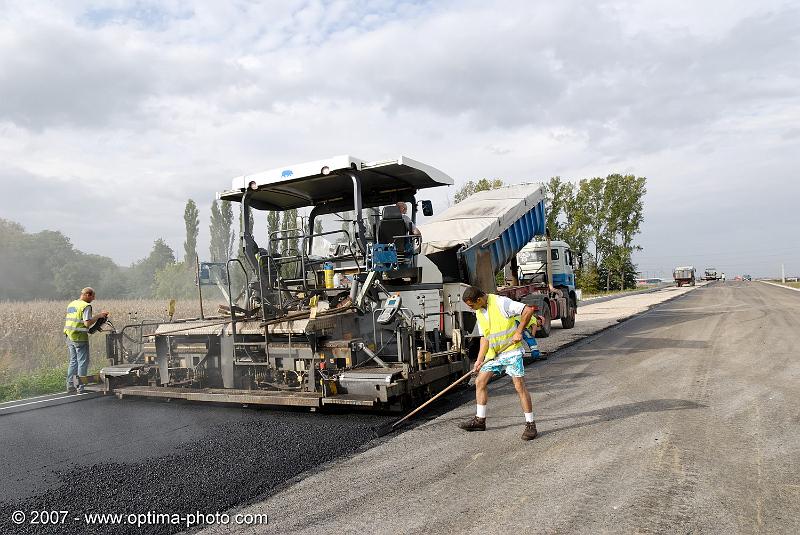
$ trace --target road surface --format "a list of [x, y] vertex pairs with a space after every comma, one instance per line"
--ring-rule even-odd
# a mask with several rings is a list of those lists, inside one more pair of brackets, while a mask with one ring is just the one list
[[[0, 417], [0, 533], [171, 533], [185, 529], [181, 523], [136, 526], [85, 525], [83, 513], [243, 512], [269, 515], [269, 524], [250, 529], [254, 532], [324, 531], [501, 532], [524, 527], [533, 532], [641, 531], [646, 532], [795, 532], [799, 530], [798, 365], [794, 350], [800, 318], [800, 293], [757, 283], [730, 283], [623, 298], [582, 308], [575, 330], [558, 330], [541, 345], [552, 357], [527, 368], [541, 436], [530, 444], [520, 441], [521, 417], [516, 398], [506, 379], [491, 384], [489, 432], [466, 435], [454, 426], [474, 411], [469, 392], [462, 392], [424, 417], [431, 419], [406, 432], [374, 441], [372, 428], [392, 420], [386, 416], [316, 414], [156, 401], [103, 398]], [[41, 509], [70, 511], [65, 524], [57, 526], [30, 525], [30, 513]], [[685, 295], [617, 325], [615, 317], [646, 311], [648, 300]], [[15, 526], [8, 521], [13, 510], [28, 513], [27, 521]], [[579, 336], [614, 325], [602, 334], [575, 343]], [[215, 525], [211, 533], [249, 530]], [[557, 351], [562, 343], [576, 344]]]
[[252, 532], [500, 533], [517, 532], [550, 533], [800, 533], [800, 297], [797, 292], [756, 283], [728, 282], [701, 287], [561, 352], [547, 362], [527, 368], [541, 436], [533, 442], [521, 442], [522, 420], [517, 398], [507, 379], [491, 384], [487, 432], [466, 434], [455, 425], [474, 412], [469, 404], [307, 478], [261, 502], [241, 510], [269, 512], [271, 524], [254, 529], [213, 526], [205, 533]]

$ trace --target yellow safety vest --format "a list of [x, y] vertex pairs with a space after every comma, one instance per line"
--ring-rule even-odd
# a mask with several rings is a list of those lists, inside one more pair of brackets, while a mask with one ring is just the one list
[[[498, 352], [503, 352], [521, 349], [523, 342], [519, 342], [509, 345], [517, 326], [518, 317], [506, 318], [498, 303], [498, 296], [494, 294], [487, 294], [487, 313], [486, 315], [479, 311], [476, 312], [476, 317], [482, 331], [483, 337], [487, 339], [489, 343], [489, 348], [485, 357], [486, 361], [494, 359]], [[537, 322], [535, 314], [529, 322], [527, 327], [536, 326]]]
[[64, 334], [71, 340], [77, 342], [86, 342], [89, 338], [88, 330], [83, 321], [83, 315], [84, 309], [90, 304], [80, 299], [69, 302], [65, 318]]

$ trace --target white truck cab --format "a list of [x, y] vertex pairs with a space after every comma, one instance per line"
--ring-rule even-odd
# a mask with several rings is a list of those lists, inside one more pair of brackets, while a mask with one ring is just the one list
[[[547, 241], [535, 241], [525, 245], [517, 256], [518, 274], [520, 281], [541, 282], [547, 282]], [[553, 287], [566, 287], [574, 291], [575, 287], [574, 262], [572, 251], [566, 242], [554, 239], [550, 244]]]

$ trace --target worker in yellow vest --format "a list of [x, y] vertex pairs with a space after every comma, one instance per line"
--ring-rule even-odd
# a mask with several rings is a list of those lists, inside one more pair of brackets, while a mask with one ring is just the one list
[[77, 382], [78, 377], [87, 375], [89, 363], [89, 328], [101, 317], [108, 318], [108, 311], [103, 311], [96, 315], [92, 315], [91, 303], [95, 298], [95, 291], [90, 287], [82, 289], [80, 298], [69, 303], [66, 311], [64, 333], [69, 353], [69, 363], [66, 384], [68, 392], [72, 393], [77, 392], [82, 393], [85, 388]]
[[522, 343], [524, 328], [531, 327], [531, 332], [535, 332], [537, 320], [533, 308], [505, 297], [492, 294], [487, 294], [477, 287], [469, 286], [461, 298], [475, 312], [481, 337], [479, 353], [473, 370], [477, 375], [475, 383], [477, 408], [475, 417], [458, 427], [467, 431], [484, 431], [486, 427], [486, 410], [488, 399], [488, 384], [493, 375], [499, 375], [504, 372], [509, 375], [519, 396], [525, 419], [525, 428], [521, 438], [528, 441], [537, 437], [537, 431], [533, 415], [531, 397], [525, 384]]

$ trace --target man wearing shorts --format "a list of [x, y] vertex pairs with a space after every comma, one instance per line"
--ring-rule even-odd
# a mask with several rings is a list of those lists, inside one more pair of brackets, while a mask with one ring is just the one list
[[530, 325], [535, 332], [536, 320], [533, 308], [505, 297], [492, 294], [487, 294], [478, 288], [470, 286], [465, 291], [461, 299], [475, 312], [481, 337], [479, 353], [474, 368], [477, 378], [475, 383], [477, 408], [476, 416], [458, 427], [467, 431], [484, 431], [486, 427], [486, 408], [488, 400], [488, 384], [493, 375], [500, 375], [504, 372], [509, 375], [519, 396], [526, 423], [521, 439], [532, 440], [538, 435], [533, 415], [531, 398], [524, 381], [524, 374], [522, 341], [524, 329]]

